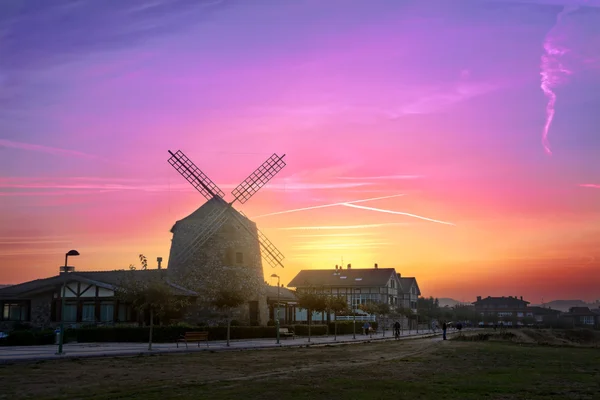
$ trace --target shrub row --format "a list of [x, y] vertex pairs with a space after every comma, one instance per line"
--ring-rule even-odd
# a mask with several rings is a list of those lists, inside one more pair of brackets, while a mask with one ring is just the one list
[[[66, 336], [68, 341], [76, 341], [81, 343], [88, 342], [147, 342], [149, 339], [149, 327], [98, 327], [96, 328], [84, 328], [69, 330], [66, 331]], [[209, 331], [209, 340], [226, 340], [227, 327], [213, 327], [209, 328], [203, 327], [169, 326], [155, 326], [153, 332], [153, 342], [160, 343], [173, 342], [187, 332], [200, 331]], [[230, 339], [245, 339], [276, 338], [276, 329], [272, 327], [235, 326], [231, 326]], [[291, 326], [284, 326], [299, 335], [303, 336], [308, 334], [308, 326], [304, 325], [293, 325]], [[317, 336], [326, 334], [327, 328], [325, 325], [311, 326], [311, 334]]]
[[10, 333], [7, 338], [0, 339], [0, 346], [19, 346], [42, 345], [46, 345], [55, 343], [55, 334], [53, 330], [36, 331], [26, 330], [15, 330]]

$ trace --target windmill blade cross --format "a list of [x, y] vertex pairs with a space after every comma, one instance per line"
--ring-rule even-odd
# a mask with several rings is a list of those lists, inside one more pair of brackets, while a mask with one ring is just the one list
[[219, 230], [225, 223], [229, 217], [229, 213], [226, 212], [228, 208], [214, 208], [206, 217], [207, 222], [193, 239], [188, 242], [175, 257], [175, 261], [178, 263], [183, 263], [189, 259], [197, 248], [203, 244]]
[[[261, 254], [270, 265], [274, 268], [278, 266], [284, 267], [282, 261], [285, 257], [267, 237], [256, 227], [256, 233], [248, 226], [247, 221], [245, 221], [240, 217], [234, 213], [240, 223], [254, 236], [258, 239], [260, 246], [261, 250]], [[240, 210], [239, 212], [243, 217], [248, 218]]]
[[247, 201], [267, 183], [282, 169], [287, 165], [283, 160], [286, 154], [279, 156], [275, 153], [270, 157], [231, 192], [237, 201], [243, 204]]
[[220, 188], [189, 159], [184, 153], [179, 150], [174, 154], [170, 150], [168, 151], [171, 156], [168, 161], [177, 171], [181, 175], [198, 191], [208, 200], [209, 200], [217, 196], [223, 198], [225, 194]]

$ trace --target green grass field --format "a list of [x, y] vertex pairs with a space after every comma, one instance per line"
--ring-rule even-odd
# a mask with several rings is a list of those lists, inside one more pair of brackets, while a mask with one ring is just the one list
[[585, 347], [555, 347], [492, 341], [441, 341], [437, 338], [328, 347], [154, 356], [146, 357], [52, 361], [0, 367], [0, 398], [13, 399], [252, 399], [424, 399], [600, 399], [600, 349]]

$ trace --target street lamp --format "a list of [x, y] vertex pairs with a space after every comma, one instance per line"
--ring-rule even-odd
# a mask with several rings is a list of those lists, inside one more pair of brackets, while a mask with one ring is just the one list
[[[61, 300], [61, 318], [59, 340], [59, 345], [57, 354], [59, 355], [63, 354], [62, 350], [64, 341], [64, 323], [65, 305], [66, 283], [68, 278], [64, 277], [62, 289]], [[76, 250], [69, 250], [65, 255], [65, 266], [60, 268], [60, 272], [68, 273], [71, 270], [68, 266], [68, 256], [78, 256], [81, 254]]]
[[272, 273], [271, 278], [277, 278], [277, 286], [278, 290], [277, 295], [277, 299], [276, 320], [276, 343], [278, 344], [280, 343], [279, 324], [280, 323], [279, 318], [279, 313], [280, 293], [280, 278], [277, 274], [273, 274]]
[[353, 320], [353, 339], [356, 339], [356, 319], [355, 300], [355, 288], [352, 288], [352, 297], [351, 295], [352, 300], [352, 304]]

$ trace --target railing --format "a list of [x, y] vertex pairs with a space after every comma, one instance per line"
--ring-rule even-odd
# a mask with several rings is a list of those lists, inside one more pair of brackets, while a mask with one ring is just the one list
[[[362, 321], [360, 322], [366, 321], [370, 321], [372, 322], [376, 320], [376, 317], [373, 315], [356, 315], [356, 321]], [[350, 316], [345, 315], [343, 316], [337, 316], [336, 319], [338, 321], [353, 321], [354, 317], [350, 315]]]

